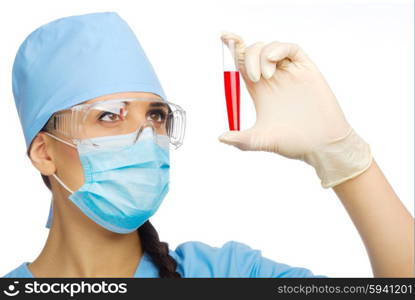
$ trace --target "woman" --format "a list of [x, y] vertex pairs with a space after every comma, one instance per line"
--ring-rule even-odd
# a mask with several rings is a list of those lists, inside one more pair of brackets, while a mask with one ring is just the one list
[[[28, 36], [18, 51], [13, 69], [13, 91], [24, 133], [29, 157], [52, 192], [53, 200], [49, 221], [50, 232], [43, 250], [33, 262], [25, 262], [5, 277], [315, 277], [310, 270], [278, 263], [261, 256], [259, 251], [232, 240], [219, 248], [199, 242], [183, 242], [174, 251], [168, 248], [168, 244], [161, 242], [149, 219], [157, 210], [169, 189], [169, 144], [179, 147], [183, 139], [185, 113], [178, 105], [168, 102], [149, 61], [130, 28], [116, 13], [96, 13], [59, 19], [42, 26]], [[315, 168], [324, 188], [333, 188], [354, 222], [366, 246], [375, 277], [413, 276], [413, 219], [395, 194], [372, 157], [369, 146], [353, 130], [346, 120], [333, 94], [315, 65], [297, 45], [275, 42], [269, 44], [257, 43], [246, 48], [241, 38], [226, 32], [222, 37], [223, 42], [235, 41], [238, 65], [256, 109], [257, 121], [253, 127], [245, 131], [224, 133], [219, 139], [242, 150], [274, 152], [290, 158], [303, 160]]]

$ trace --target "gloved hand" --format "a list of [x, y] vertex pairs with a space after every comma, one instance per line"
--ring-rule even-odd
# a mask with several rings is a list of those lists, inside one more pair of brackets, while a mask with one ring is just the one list
[[365, 171], [370, 166], [372, 159], [369, 145], [358, 136], [348, 123], [334, 95], [323, 76], [315, 65], [298, 45], [290, 43], [273, 42], [266, 44], [259, 42], [245, 48], [242, 38], [232, 33], [225, 33], [220, 37], [226, 45], [231, 38], [235, 41], [235, 45], [238, 67], [249, 93], [254, 103], [256, 112], [256, 123], [251, 127], [242, 131], [229, 131], [218, 137], [221, 142], [234, 146], [242, 150], [274, 152], [289, 158], [302, 160], [313, 166], [321, 180], [322, 186], [326, 188], [334, 186], [358, 175]]

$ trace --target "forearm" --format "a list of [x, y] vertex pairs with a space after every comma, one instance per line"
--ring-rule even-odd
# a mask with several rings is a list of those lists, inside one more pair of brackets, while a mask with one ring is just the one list
[[334, 187], [333, 189], [343, 204], [356, 227], [366, 247], [372, 267], [373, 273], [375, 277], [414, 277], [414, 219], [397, 196], [374, 160], [369, 169], [360, 175]]
[[358, 230], [366, 246], [375, 276], [414, 276], [413, 261], [413, 243], [414, 223], [412, 217], [395, 194], [375, 162], [367, 169], [372, 157], [369, 145], [353, 130], [347, 121], [333, 92], [317, 67], [300, 47], [293, 43], [272, 42], [266, 45], [260, 42], [247, 47], [239, 36], [227, 32], [220, 37], [229, 46], [229, 40], [235, 41], [234, 54], [240, 72], [255, 106], [256, 122], [252, 127], [242, 131], [228, 131], [219, 137], [220, 141], [246, 151], [265, 151], [274, 152], [289, 158], [300, 159], [314, 167], [324, 188], [335, 186], [334, 190], [342, 201]]

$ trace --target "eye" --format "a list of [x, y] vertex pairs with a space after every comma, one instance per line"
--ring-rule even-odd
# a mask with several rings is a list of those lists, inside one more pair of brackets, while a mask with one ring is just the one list
[[105, 122], [113, 122], [121, 120], [121, 116], [118, 114], [110, 112], [103, 112], [98, 118], [98, 120]]
[[165, 111], [160, 109], [149, 110], [148, 117], [149, 115], [152, 121], [160, 122], [164, 122], [166, 118], [166, 114], [167, 115]]

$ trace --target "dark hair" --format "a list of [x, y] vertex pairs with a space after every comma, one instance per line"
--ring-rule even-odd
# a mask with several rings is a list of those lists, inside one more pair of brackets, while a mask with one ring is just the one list
[[[143, 251], [149, 255], [151, 259], [158, 269], [160, 278], [179, 278], [182, 276], [176, 271], [177, 263], [173, 257], [169, 255], [168, 243], [160, 241], [159, 236], [156, 230], [148, 219], [145, 223], [138, 228], [137, 233], [140, 239]], [[50, 181], [48, 176], [41, 174], [41, 176], [46, 186], [51, 190], [51, 186]], [[30, 158], [30, 151], [32, 143], [27, 150], [27, 154]], [[46, 131], [46, 125], [40, 130], [41, 131]]]

